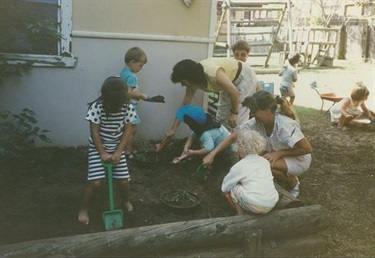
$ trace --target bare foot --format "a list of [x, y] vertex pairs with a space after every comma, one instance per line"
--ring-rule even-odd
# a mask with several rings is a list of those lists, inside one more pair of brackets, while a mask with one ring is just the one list
[[337, 126], [337, 130], [342, 131], [348, 131], [349, 129], [349, 128], [345, 126], [341, 127]]
[[124, 205], [125, 210], [128, 212], [132, 212], [133, 210], [133, 205], [129, 202], [125, 202]]
[[89, 224], [89, 220], [88, 211], [87, 209], [82, 209], [79, 211], [78, 220], [78, 221], [86, 225]]

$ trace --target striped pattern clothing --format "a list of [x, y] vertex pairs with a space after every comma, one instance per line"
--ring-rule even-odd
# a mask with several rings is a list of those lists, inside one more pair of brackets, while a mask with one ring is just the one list
[[[123, 134], [125, 125], [132, 122], [136, 118], [136, 114], [134, 108], [131, 104], [124, 104], [118, 112], [107, 115], [104, 110], [102, 100], [98, 100], [90, 106], [85, 119], [93, 123], [100, 125], [99, 133], [103, 146], [108, 153], [114, 153], [120, 141]], [[88, 170], [88, 180], [95, 180], [102, 179], [106, 177], [105, 171], [101, 163], [101, 158], [98, 151], [95, 146], [92, 137], [89, 137]], [[124, 152], [122, 152], [119, 164], [117, 166], [113, 166], [113, 178], [118, 179], [130, 179], [130, 176]]]

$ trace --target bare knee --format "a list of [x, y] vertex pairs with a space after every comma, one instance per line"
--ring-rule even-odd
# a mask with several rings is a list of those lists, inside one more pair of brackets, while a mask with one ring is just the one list
[[129, 188], [130, 186], [129, 180], [125, 179], [121, 179], [123, 180], [118, 180], [117, 185], [122, 188]]
[[103, 180], [94, 180], [90, 182], [90, 184], [93, 188], [97, 189], [103, 186], [104, 183]]

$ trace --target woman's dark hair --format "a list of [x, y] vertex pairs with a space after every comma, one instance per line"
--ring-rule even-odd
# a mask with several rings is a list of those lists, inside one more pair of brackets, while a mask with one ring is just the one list
[[111, 113], [117, 113], [124, 104], [129, 102], [128, 90], [128, 86], [126, 84], [123, 79], [117, 76], [111, 76], [106, 79], [103, 83], [101, 89], [101, 95], [98, 99], [88, 104], [91, 105], [98, 100], [102, 100], [104, 110], [107, 115]]
[[264, 110], [269, 109], [274, 112], [277, 110], [279, 104], [280, 105], [279, 112], [280, 114], [285, 115], [293, 119], [294, 120], [296, 120], [296, 113], [293, 111], [289, 102], [286, 98], [277, 96], [275, 96], [271, 93], [267, 91], [263, 90], [254, 93], [252, 96], [246, 97], [242, 103], [243, 106], [245, 106], [254, 112], [261, 110]]
[[173, 83], [180, 83], [182, 80], [186, 80], [195, 84], [200, 85], [204, 85], [204, 87], [207, 83], [202, 65], [190, 59], [184, 59], [176, 64], [173, 68], [172, 74], [171, 74], [170, 78]]

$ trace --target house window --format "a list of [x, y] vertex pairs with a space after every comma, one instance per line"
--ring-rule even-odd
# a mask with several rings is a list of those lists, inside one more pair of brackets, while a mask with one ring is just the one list
[[72, 67], [75, 63], [75, 59], [71, 52], [71, 32], [72, 0], [1, 0], [0, 11], [0, 53], [5, 61], [10, 62], [24, 62], [28, 61], [37, 66], [63, 66]]

